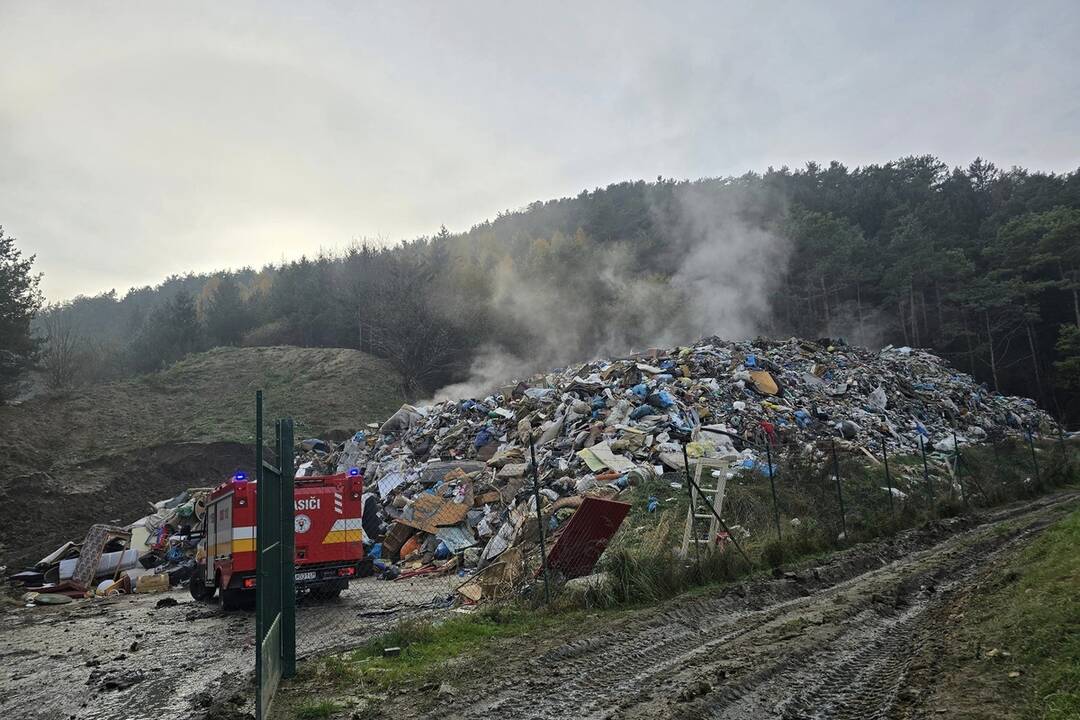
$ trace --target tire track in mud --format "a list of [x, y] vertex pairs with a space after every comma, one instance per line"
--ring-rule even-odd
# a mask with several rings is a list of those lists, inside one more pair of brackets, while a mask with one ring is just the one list
[[[738, 702], [723, 702], [712, 705], [706, 716], [712, 718], [780, 717], [786, 720], [855, 720], [889, 718], [912, 663], [923, 650], [936, 610], [945, 605], [955, 592], [964, 589], [990, 560], [1020, 544], [1052, 523], [1054, 518], [1036, 518], [1031, 525], [1009, 536], [993, 536], [971, 546], [944, 552], [947, 563], [916, 574], [898, 585], [892, 611], [886, 607], [880, 618], [847, 623], [852, 628], [830, 645], [810, 654], [808, 660], [794, 667], [787, 663], [784, 673], [775, 673], [753, 689], [753, 696], [758, 700], [756, 708], [747, 705], [744, 697]], [[774, 707], [770, 709], [764, 698], [773, 698]], [[786, 700], [775, 704], [775, 698], [787, 696]]]
[[472, 703], [441, 708], [441, 718], [526, 720], [536, 718], [641, 718], [662, 717], [808, 720], [887, 718], [916, 653], [928, 614], [955, 587], [961, 587], [988, 558], [1019, 543], [1059, 518], [1079, 497], [1074, 493], [1048, 497], [988, 515], [983, 523], [967, 530], [964, 520], [946, 521], [936, 528], [909, 531], [892, 540], [840, 553], [822, 566], [798, 573], [797, 577], [740, 586], [708, 599], [681, 602], [635, 619], [608, 635], [591, 634], [530, 657], [506, 661], [501, 679], [487, 681]]

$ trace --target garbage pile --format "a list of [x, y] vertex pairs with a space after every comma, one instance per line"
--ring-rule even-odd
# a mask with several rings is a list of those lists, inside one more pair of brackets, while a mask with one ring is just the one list
[[184, 583], [190, 578], [195, 565], [195, 554], [205, 513], [205, 500], [210, 491], [207, 487], [184, 490], [175, 497], [152, 504], [153, 512], [124, 527], [102, 524], [93, 525], [82, 543], [69, 541], [25, 571], [11, 575], [8, 580], [26, 590], [22, 600], [29, 604], [49, 605], [66, 603], [76, 599], [134, 593], [160, 592]]
[[[956, 446], [1026, 432], [1057, 432], [1053, 420], [1029, 399], [1000, 396], [925, 350], [891, 346], [875, 352], [828, 339], [730, 342], [710, 337], [686, 348], [653, 349], [626, 358], [588, 362], [506, 385], [484, 397], [402, 407], [381, 425], [371, 424], [340, 445], [314, 438], [299, 443], [297, 477], [346, 473], [364, 475], [362, 532], [369, 560], [360, 569], [389, 581], [434, 574], [455, 575], [459, 603], [480, 603], [519, 590], [541, 565], [565, 580], [588, 576], [629, 512], [629, 492], [669, 470], [683, 471], [684, 457], [733, 472], [765, 473], [783, 459], [769, 447], [813, 448], [825, 440], [875, 457], [883, 448], [891, 453], [952, 452]], [[69, 542], [12, 579], [27, 588], [26, 601], [42, 604], [65, 602], [70, 598], [162, 590], [185, 582], [192, 574], [209, 489], [197, 488], [152, 505], [152, 513], [124, 527], [95, 525], [82, 543]]]
[[[712, 337], [689, 347], [656, 349], [617, 360], [598, 360], [508, 385], [485, 397], [418, 406], [404, 405], [382, 425], [370, 425], [337, 448], [315, 438], [302, 444], [300, 476], [361, 470], [365, 478], [365, 537], [386, 579], [459, 569], [495, 575], [505, 582], [538, 539], [537, 500], [552, 546], [586, 500], [616, 503], [629, 487], [669, 470], [683, 470], [684, 457], [726, 459], [732, 469], [754, 472], [766, 466], [765, 444], [811, 444], [826, 439], [873, 454], [884, 446], [889, 452], [918, 453], [920, 441], [941, 451], [1030, 428], [1050, 429], [1054, 422], [1029, 399], [999, 396], [925, 350], [891, 346], [876, 352], [828, 340], [805, 340], [728, 342]], [[603, 548], [626, 513], [608, 506], [604, 528], [588, 527]], [[533, 487], [531, 452], [535, 451], [538, 489]], [[476, 602], [485, 592], [472, 588], [465, 597]], [[574, 569], [578, 575], [591, 571], [589, 563]]]

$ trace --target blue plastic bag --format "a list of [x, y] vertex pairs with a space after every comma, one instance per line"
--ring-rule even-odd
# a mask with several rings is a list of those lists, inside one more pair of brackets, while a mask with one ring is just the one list
[[494, 436], [493, 432], [487, 427], [483, 427], [477, 434], [474, 440], [474, 446], [478, 449], [490, 443]]

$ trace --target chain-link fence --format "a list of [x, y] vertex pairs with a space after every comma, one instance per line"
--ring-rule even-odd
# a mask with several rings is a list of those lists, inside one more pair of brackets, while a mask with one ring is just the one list
[[[297, 653], [302, 657], [379, 643], [394, 653], [392, 631], [404, 621], [434, 620], [510, 603], [533, 609], [614, 605], [664, 599], [693, 586], [736, 579], [754, 569], [771, 568], [925, 523], [1045, 492], [1076, 479], [1080, 464], [1078, 441], [1026, 432], [998, 435], [978, 444], [961, 444], [950, 438], [933, 447], [916, 435], [902, 444], [920, 451], [903, 454], [890, 453], [887, 442], [850, 444], [841, 437], [824, 437], [808, 444], [766, 426], [749, 439], [733, 438], [737, 450], [752, 449], [757, 461], [694, 457], [692, 441], [682, 469], [656, 474], [623, 474], [582, 494], [560, 494], [538, 484], [529, 457], [525, 479], [497, 497], [481, 490], [483, 473], [464, 466], [439, 468], [449, 478], [420, 503], [429, 510], [377, 524], [365, 523], [369, 541], [359, 574], [335, 598], [309, 592], [297, 602]], [[453, 480], [472, 480], [473, 491], [463, 494]]]

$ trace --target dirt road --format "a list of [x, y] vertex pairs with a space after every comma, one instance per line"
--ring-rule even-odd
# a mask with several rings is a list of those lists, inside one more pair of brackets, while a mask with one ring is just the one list
[[[944, 608], [999, 556], [1014, 550], [1080, 503], [1080, 494], [1068, 492], [999, 511], [978, 519], [951, 519], [872, 545], [861, 546], [784, 576], [752, 581], [705, 598], [687, 599], [630, 613], [597, 615], [595, 626], [575, 628], [575, 639], [537, 638], [505, 644], [497, 659], [464, 658], [468, 666], [452, 673], [455, 694], [439, 699], [438, 717], [511, 720], [531, 718], [798, 718], [941, 718], [926, 706], [934, 675], [928, 663], [943, 623], [951, 622]], [[54, 608], [16, 608], [0, 614], [0, 717], [17, 719], [224, 718], [249, 713], [254, 652], [252, 616], [198, 604], [178, 592], [92, 601]], [[441, 612], [431, 601], [447, 592], [446, 580], [428, 579], [393, 586], [393, 596], [380, 594], [381, 580], [361, 581], [335, 604], [303, 606], [297, 617], [300, 650], [354, 644], [383, 631], [405, 614]], [[407, 693], [393, 697], [394, 717], [431, 717], [430, 693]]]
[[[1001, 554], [1012, 552], [1079, 503], [1076, 493], [1044, 498], [986, 516], [977, 524], [970, 520], [945, 521], [873, 546], [857, 548], [784, 577], [748, 583], [715, 597], [674, 603], [662, 611], [651, 609], [613, 623], [598, 619], [596, 628], [583, 628], [572, 642], [538, 640], [507, 647], [489, 667], [449, 673], [455, 677], [454, 700], [440, 699], [438, 718], [521, 720], [528, 718], [636, 718], [841, 719], [947, 717], [948, 709], [925, 706], [934, 676], [925, 667], [943, 624], [951, 621], [944, 609], [950, 597], [962, 591]], [[409, 711], [407, 698], [395, 698], [394, 717], [435, 717], [421, 696]]]
[[[83, 601], [72, 605], [12, 609], [0, 614], [0, 718], [26, 720], [69, 718], [80, 720], [129, 720], [243, 716], [252, 710], [254, 654], [254, 620], [251, 612], [224, 613], [215, 605], [196, 604], [184, 589], [168, 593]], [[447, 579], [423, 578], [387, 583], [370, 578], [358, 581], [336, 601], [327, 603], [302, 602], [297, 615], [298, 652], [303, 653], [358, 643], [385, 631], [402, 617], [443, 611], [437, 600], [449, 594]]]

